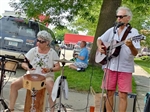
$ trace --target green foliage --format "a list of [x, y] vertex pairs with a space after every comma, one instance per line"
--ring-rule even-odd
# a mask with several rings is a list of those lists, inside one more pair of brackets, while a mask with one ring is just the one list
[[143, 56], [139, 58], [145, 62], [150, 62], [150, 56]]
[[72, 21], [74, 16], [79, 14], [80, 11], [82, 11], [82, 15], [79, 16], [83, 16], [81, 17], [91, 19], [92, 17], [92, 16], [88, 14], [91, 9], [91, 8], [93, 5], [94, 4], [99, 4], [100, 1], [99, 0], [95, 1], [85, 0], [78, 1], [74, 0], [21, 0], [19, 1], [21, 2], [17, 3], [13, 0], [11, 0], [10, 5], [15, 8], [17, 11], [21, 12], [25, 12], [29, 18], [32, 17], [38, 18], [36, 17], [41, 14], [50, 15], [49, 23], [54, 24], [56, 26], [64, 26], [63, 21], [65, 19], [70, 22], [71, 21]]
[[73, 30], [70, 30], [66, 28], [67, 29], [61, 29], [55, 28], [52, 30], [56, 33], [55, 34], [56, 39], [60, 40], [64, 40], [64, 37], [65, 33], [73, 33], [75, 34], [78, 33]]
[[[77, 31], [84, 31], [88, 30], [87, 36], [88, 35], [93, 35], [93, 36], [95, 35], [96, 27], [98, 22], [98, 18], [99, 16], [100, 10], [102, 3], [101, 1], [98, 5], [96, 2], [92, 2], [94, 3], [91, 5], [91, 9], [93, 10], [88, 10], [88, 12], [80, 11], [78, 15], [74, 17], [74, 21], [71, 22], [70, 25], [73, 29], [75, 27]], [[83, 15], [87, 15], [83, 17], [82, 17]]]
[[[25, 12], [29, 18], [36, 17], [41, 14], [50, 15], [50, 19], [47, 21], [45, 22], [48, 22], [57, 26], [61, 28], [66, 28], [63, 26], [65, 26], [64, 22], [61, 20], [67, 19], [65, 20], [72, 23], [69, 25], [76, 29], [76, 31], [80, 31], [79, 30], [83, 31], [88, 30], [88, 35], [94, 35], [96, 30], [96, 26], [98, 21], [98, 18], [100, 13], [100, 9], [102, 4], [102, 0], [96, 0], [91, 2], [90, 0], [84, 0], [80, 1], [72, 0], [65, 0], [61, 1], [57, 0], [20, 0], [19, 4], [14, 1], [16, 0], [11, 0], [10, 4], [11, 4], [12, 8], [13, 6], [17, 11], [21, 12]], [[143, 22], [149, 18], [150, 7], [149, 6], [149, 0], [121, 0], [124, 2], [121, 4], [127, 6], [132, 9], [133, 13], [133, 21], [131, 21], [132, 26], [140, 30], [142, 27]]]
[[132, 93], [136, 93], [137, 92], [136, 89], [136, 85], [137, 87], [134, 77], [132, 77]]
[[142, 46], [150, 48], [150, 31], [148, 30], [141, 30], [141, 34], [142, 34], [146, 36], [146, 40], [141, 42], [141, 44]]
[[[67, 77], [67, 81], [68, 83], [69, 89], [73, 89], [79, 91], [86, 91], [86, 92], [90, 90], [88, 89], [92, 86], [96, 93], [97, 92], [101, 92], [101, 85], [104, 73], [103, 72], [103, 71], [100, 66], [95, 66], [89, 65], [85, 72], [78, 72], [75, 70], [70, 69], [68, 66], [65, 66], [64, 69], [64, 73], [63, 75]], [[136, 84], [134, 78], [132, 81], [133, 88], [133, 92], [136, 93]], [[57, 72], [55, 74], [56, 77], [54, 78], [56, 78], [61, 75], [61, 71]]]
[[127, 0], [129, 1], [136, 4], [146, 3], [150, 3], [150, 1], [148, 0]]
[[136, 0], [133, 2], [132, 2], [129, 0], [123, 0], [123, 5], [127, 6], [128, 7], [132, 10], [133, 16], [133, 18], [131, 22], [132, 26], [138, 29], [139, 31], [144, 28], [143, 24], [145, 24], [145, 20], [149, 20], [148, 17], [149, 19], [149, 15], [150, 9], [149, 4], [145, 4], [145, 2], [143, 2], [137, 3]]

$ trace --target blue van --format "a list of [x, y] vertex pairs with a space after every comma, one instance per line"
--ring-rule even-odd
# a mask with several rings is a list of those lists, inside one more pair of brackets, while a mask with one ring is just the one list
[[5, 16], [0, 19], [0, 55], [7, 55], [14, 56], [19, 59], [21, 56], [22, 58], [21, 54], [27, 53], [29, 50], [30, 49], [36, 45], [37, 33], [41, 30], [45, 30], [49, 32], [52, 35], [53, 39], [52, 43], [52, 47], [57, 51], [58, 55], [60, 55], [60, 48], [59, 50], [57, 43], [56, 45], [56, 40], [54, 34], [51, 30], [40, 23], [38, 22], [32, 21], [28, 21], [25, 19], [18, 17], [9, 16]]

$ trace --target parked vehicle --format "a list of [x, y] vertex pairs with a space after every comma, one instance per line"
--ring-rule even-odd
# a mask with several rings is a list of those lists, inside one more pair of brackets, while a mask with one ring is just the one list
[[0, 55], [12, 55], [19, 59], [19, 58], [24, 57], [20, 55], [26, 53], [30, 50], [28, 49], [30, 49], [36, 45], [37, 35], [37, 33], [41, 30], [45, 30], [49, 32], [52, 36], [53, 40], [51, 46], [56, 50], [58, 54], [60, 54], [60, 50], [56, 43], [54, 34], [51, 30], [40, 23], [33, 21], [28, 21], [20, 17], [5, 16], [0, 19]]
[[137, 57], [146, 56], [150, 56], [150, 48], [145, 47], [141, 49], [141, 52], [140, 50], [138, 54]]
[[147, 48], [147, 47], [143, 47], [145, 48], [142, 48], [141, 53], [142, 56], [150, 56], [150, 49]]

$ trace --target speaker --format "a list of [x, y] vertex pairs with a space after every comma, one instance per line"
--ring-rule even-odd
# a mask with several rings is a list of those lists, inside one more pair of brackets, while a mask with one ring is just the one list
[[[132, 93], [129, 93], [127, 97], [127, 107], [126, 112], [136, 112], [136, 103], [137, 95]], [[119, 97], [118, 92], [115, 92], [114, 99], [114, 112], [119, 112], [119, 104], [118, 106], [119, 102]]]

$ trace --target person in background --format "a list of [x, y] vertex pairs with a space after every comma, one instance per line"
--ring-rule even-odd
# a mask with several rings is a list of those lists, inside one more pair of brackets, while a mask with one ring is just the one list
[[85, 71], [85, 67], [86, 69], [88, 65], [88, 59], [89, 53], [87, 48], [86, 47], [86, 42], [85, 41], [81, 41], [80, 45], [81, 49], [80, 53], [78, 54], [80, 55], [76, 54], [74, 56], [76, 59], [74, 63], [69, 65], [69, 69], [70, 68], [77, 70], [78, 72], [83, 71]]
[[[54, 106], [55, 102], [52, 101], [51, 94], [53, 88], [54, 82], [54, 72], [58, 71], [60, 70], [60, 66], [59, 62], [58, 62], [54, 60], [59, 60], [58, 54], [55, 51], [55, 50], [50, 47], [50, 42], [51, 44], [52, 39], [51, 35], [46, 31], [42, 30], [44, 31], [39, 31], [37, 35], [37, 46], [31, 49], [27, 52], [25, 56], [33, 67], [31, 68], [29, 68], [28, 64], [24, 62], [22, 64], [22, 68], [23, 68], [28, 71], [23, 75], [25, 75], [30, 73], [32, 76], [32, 73], [37, 74], [44, 75], [42, 76], [46, 77], [46, 88], [49, 94], [49, 101], [50, 107]], [[14, 109], [15, 104], [18, 94], [18, 90], [22, 88], [23, 88], [23, 76], [22, 76], [13, 82], [12, 83], [10, 87], [10, 99], [9, 108], [11, 112], [15, 110]], [[54, 112], [54, 108], [51, 108], [50, 112]]]
[[[127, 106], [127, 94], [132, 92], [132, 74], [134, 71], [134, 55], [135, 57], [138, 53], [138, 49], [140, 49], [140, 41], [133, 41], [129, 38], [139, 35], [138, 30], [134, 28], [132, 28], [127, 36], [123, 45], [121, 45], [121, 49], [119, 55], [116, 57], [112, 57], [108, 62], [107, 60], [107, 64], [103, 65], [102, 68], [104, 68], [105, 77], [103, 79], [102, 88], [106, 90], [107, 97], [106, 102], [106, 108], [107, 112], [112, 112], [113, 110], [113, 98], [117, 87], [118, 87], [119, 101], [119, 112], [126, 112]], [[129, 23], [132, 17], [132, 13], [129, 8], [125, 7], [119, 7], [116, 12], [116, 16], [118, 24], [119, 23], [123, 23], [119, 28], [115, 28], [116, 32], [115, 35], [114, 32], [114, 27], [109, 28], [103, 35], [98, 38], [97, 43], [98, 49], [101, 54], [105, 54], [105, 46], [101, 43], [105, 42], [109, 42], [110, 44], [112, 40], [116, 40], [116, 41], [120, 42], [123, 36], [123, 35], [130, 24]]]

